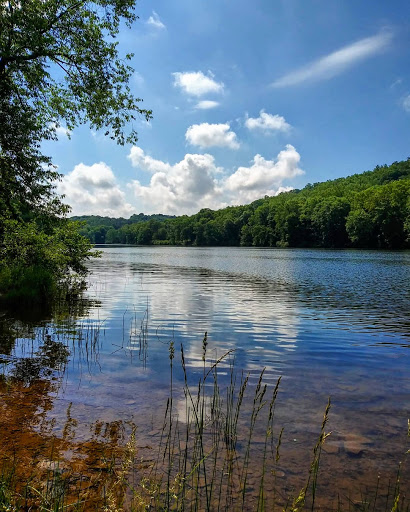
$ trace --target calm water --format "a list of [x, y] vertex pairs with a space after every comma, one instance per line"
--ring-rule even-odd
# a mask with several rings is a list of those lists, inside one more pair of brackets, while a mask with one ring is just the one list
[[[330, 485], [330, 474], [337, 475], [339, 488], [348, 495], [357, 475], [363, 478], [363, 486], [378, 474], [395, 469], [407, 448], [407, 419], [410, 415], [410, 252], [388, 252], [214, 248], [134, 247], [104, 247], [102, 258], [90, 263], [91, 274], [86, 295], [91, 301], [79, 317], [56, 324], [48, 318], [39, 323], [37, 328], [20, 321], [11, 329], [3, 329], [0, 340], [4, 372], [44, 379], [57, 383], [49, 393], [53, 398], [46, 415], [56, 436], [61, 435], [68, 404], [72, 403], [71, 414], [77, 421], [77, 437], [86, 439], [94, 421], [132, 420], [138, 424], [140, 433], [148, 440], [164, 410], [169, 387], [169, 342], [174, 341], [177, 353], [174, 378], [178, 405], [178, 385], [183, 379], [178, 360], [179, 345], [183, 344], [190, 382], [197, 382], [203, 371], [202, 337], [208, 331], [208, 359], [215, 360], [230, 350], [234, 350], [220, 365], [221, 382], [228, 377], [229, 367], [234, 357], [236, 369], [249, 372], [253, 383], [265, 367], [265, 382], [273, 385], [282, 376], [277, 409], [278, 423], [285, 428], [283, 442], [283, 466], [286, 477], [298, 476], [298, 468], [307, 466], [328, 397], [332, 399], [328, 456], [322, 463], [324, 485]], [[55, 355], [40, 348], [45, 331], [69, 350], [68, 362], [63, 363], [64, 353]], [[83, 333], [79, 340], [74, 325], [82, 325]], [[181, 422], [184, 415], [181, 395]], [[2, 319], [10, 322], [10, 313]]]

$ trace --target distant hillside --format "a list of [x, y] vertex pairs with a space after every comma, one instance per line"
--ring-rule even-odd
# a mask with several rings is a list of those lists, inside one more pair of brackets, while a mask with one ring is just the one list
[[229, 207], [215, 211], [204, 209], [191, 216], [168, 217], [159, 215], [153, 216], [138, 215], [128, 219], [109, 219], [110, 223], [98, 224], [97, 219], [107, 219], [103, 217], [77, 218], [88, 222], [83, 233], [94, 243], [103, 243], [100, 226], [105, 226], [104, 243], [194, 245], [224, 246], [305, 247], [319, 247], [340, 248], [347, 247], [370, 248], [410, 248], [410, 159], [390, 165], [377, 166], [374, 170], [321, 183], [309, 184], [301, 190], [295, 190], [272, 197], [266, 196], [248, 205]]
[[129, 219], [121, 218], [116, 218], [94, 215], [75, 216], [69, 217], [73, 220], [85, 222], [84, 227], [80, 230], [81, 234], [94, 243], [100, 244], [111, 243], [113, 242], [106, 242], [106, 233], [111, 229], [117, 230], [126, 225], [135, 224], [152, 220], [160, 221], [175, 218], [175, 216], [159, 214], [147, 215], [141, 213], [132, 215]]

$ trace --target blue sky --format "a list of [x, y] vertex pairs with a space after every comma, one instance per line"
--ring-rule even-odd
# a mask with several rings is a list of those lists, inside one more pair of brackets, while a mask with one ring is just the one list
[[76, 214], [95, 214], [127, 217], [134, 213], [191, 214], [204, 207], [217, 208], [232, 204], [244, 204], [265, 195], [363, 171], [410, 156], [410, 2], [377, 0], [372, 2], [311, 0], [260, 0], [252, 2], [240, 0], [180, 0], [176, 2], [141, 0], [136, 8], [139, 19], [132, 28], [121, 31], [120, 45], [123, 52], [134, 52], [133, 67], [137, 70], [130, 83], [134, 94], [144, 99], [142, 106], [153, 110], [153, 120], [148, 124], [142, 119], [135, 124], [140, 137], [137, 146], [120, 147], [84, 126], [76, 129], [68, 140], [62, 129], [58, 141], [46, 144], [45, 149], [65, 176], [59, 187]]

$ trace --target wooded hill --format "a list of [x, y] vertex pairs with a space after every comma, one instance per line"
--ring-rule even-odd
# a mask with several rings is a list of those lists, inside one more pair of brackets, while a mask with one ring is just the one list
[[[142, 213], [138, 214], [134, 214], [128, 220], [122, 217], [116, 218], [92, 215], [76, 216], [71, 217], [71, 220], [78, 221], [85, 223], [83, 227], [80, 230], [81, 234], [94, 243], [99, 244], [112, 243], [116, 243], [118, 242], [110, 242], [106, 241], [106, 233], [111, 229], [118, 230], [124, 226], [154, 220], [163, 221], [163, 220], [175, 218], [175, 216], [159, 214], [147, 215]], [[120, 243], [131, 243], [126, 241]]]
[[405, 161], [377, 167], [371, 171], [321, 183], [308, 184], [304, 188], [257, 200], [248, 205], [228, 207], [217, 211], [202, 209], [196, 215], [175, 217], [134, 215], [129, 220], [98, 217], [81, 217], [87, 223], [80, 232], [95, 243], [192, 245], [197, 246], [253, 246], [276, 247], [312, 247], [341, 248], [345, 247], [398, 249], [410, 247], [410, 158]]

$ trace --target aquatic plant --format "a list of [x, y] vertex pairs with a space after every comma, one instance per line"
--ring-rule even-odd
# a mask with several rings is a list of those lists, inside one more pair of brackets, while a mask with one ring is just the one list
[[[109, 424], [95, 423], [92, 441], [78, 442], [75, 433], [77, 424], [69, 404], [61, 438], [53, 437], [50, 433], [30, 432], [31, 436], [49, 448], [48, 457], [36, 449], [31, 462], [23, 467], [16, 457], [3, 453], [0, 462], [0, 510], [78, 511], [103, 510], [108, 512], [153, 510], [160, 511], [231, 511], [254, 510], [258, 512], [279, 510], [293, 512], [329, 509], [330, 503], [326, 491], [320, 487], [320, 468], [324, 447], [330, 434], [327, 430], [331, 409], [330, 398], [325, 409], [304, 484], [298, 490], [285, 485], [283, 466], [280, 466], [285, 429], [276, 425], [275, 410], [281, 386], [280, 376], [274, 385], [265, 382], [263, 368], [255, 381], [252, 374], [237, 371], [233, 350], [213, 359], [209, 357], [208, 340], [206, 333], [202, 341], [202, 366], [197, 384], [192, 385], [184, 348], [179, 346], [183, 378], [183, 391], [176, 388], [174, 376], [176, 355], [175, 340], [169, 340], [169, 395], [165, 408], [159, 442], [150, 448], [157, 456], [146, 458], [138, 445], [138, 430], [136, 425], [119, 420]], [[382, 482], [378, 477], [375, 490], [365, 489], [360, 499], [340, 495], [332, 509], [339, 511], [384, 512], [408, 512], [410, 508], [407, 483], [402, 481], [402, 464], [393, 482]], [[90, 327], [88, 333], [76, 337], [79, 345], [85, 338], [86, 350], [98, 347], [98, 328]], [[64, 457], [68, 449], [83, 456], [72, 461]], [[9, 381], [7, 393], [11, 394], [18, 381]]]

